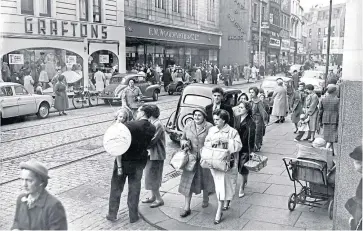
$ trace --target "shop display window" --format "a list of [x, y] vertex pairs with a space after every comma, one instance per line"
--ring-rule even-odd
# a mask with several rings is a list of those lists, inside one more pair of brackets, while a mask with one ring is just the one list
[[88, 76], [90, 81], [88, 81], [89, 85], [89, 87], [91, 90], [95, 88], [94, 84], [96, 83], [94, 76], [98, 69], [99, 70], [105, 74], [106, 80], [110, 80], [115, 71], [119, 69], [118, 64], [119, 63], [117, 55], [110, 51], [106, 50], [101, 50], [95, 52], [91, 54], [88, 61], [89, 67], [88, 72]]

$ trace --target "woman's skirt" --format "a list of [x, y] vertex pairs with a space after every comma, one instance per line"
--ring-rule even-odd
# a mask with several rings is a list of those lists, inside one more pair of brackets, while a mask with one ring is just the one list
[[327, 142], [331, 142], [336, 143], [338, 140], [338, 125], [336, 124], [324, 124], [323, 127], [323, 132], [324, 140]]
[[318, 122], [318, 110], [314, 110], [316, 111], [310, 116], [309, 125], [310, 132], [311, 131], [315, 131], [317, 130]]
[[160, 188], [162, 181], [163, 172], [164, 160], [150, 160], [150, 157], [148, 157], [147, 163], [145, 169], [145, 189], [148, 190], [156, 190]]
[[234, 167], [226, 172], [220, 171], [211, 168], [211, 172], [214, 179], [216, 195], [218, 200], [232, 200], [235, 193], [237, 181], [238, 173], [237, 168], [235, 165]]
[[248, 162], [249, 158], [250, 158], [248, 153], [239, 153], [238, 164], [238, 170], [239, 174], [243, 175], [247, 175], [249, 174], [249, 170], [243, 165], [247, 162]]

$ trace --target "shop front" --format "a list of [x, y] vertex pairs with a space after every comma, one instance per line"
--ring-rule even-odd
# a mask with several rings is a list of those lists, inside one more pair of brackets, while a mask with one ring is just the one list
[[277, 37], [270, 37], [269, 39], [268, 54], [267, 58], [269, 63], [279, 63], [279, 59], [281, 47], [281, 42], [279, 38]]
[[170, 65], [175, 65], [185, 67], [199, 66], [202, 64], [219, 64], [218, 56], [220, 45], [220, 34], [206, 33], [181, 29], [173, 27], [168, 27], [151, 24], [137, 22], [125, 20], [126, 40], [126, 69], [130, 70], [137, 65], [158, 65], [163, 68], [164, 68]]
[[125, 67], [123, 63], [124, 41], [120, 40], [124, 34], [124, 28], [120, 26], [116, 26], [84, 22], [18, 15], [12, 15], [8, 17], [4, 17], [2, 46], [0, 50], [0, 55], [2, 66], [2, 78], [8, 81], [21, 82], [25, 75], [30, 74], [36, 83], [47, 81], [46, 87], [52, 87], [52, 81], [60, 74], [64, 74], [72, 90], [72, 86], [83, 87], [88, 91], [90, 84], [89, 77], [96, 67], [106, 71], [107, 68], [121, 71], [125, 71]]
[[283, 39], [285, 38], [281, 39], [281, 52], [280, 50], [281, 63], [289, 63], [290, 55], [290, 39]]

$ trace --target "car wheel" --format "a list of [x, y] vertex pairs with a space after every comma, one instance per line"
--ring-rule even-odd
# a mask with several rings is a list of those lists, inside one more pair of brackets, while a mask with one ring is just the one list
[[47, 118], [49, 115], [49, 110], [50, 108], [48, 104], [46, 103], [41, 103], [41, 104], [38, 110], [37, 116], [41, 119]]
[[104, 102], [106, 105], [111, 105], [113, 102], [113, 100], [105, 99]]
[[157, 101], [158, 99], [159, 94], [157, 90], [154, 90], [153, 94], [152, 98], [153, 96], [153, 101]]

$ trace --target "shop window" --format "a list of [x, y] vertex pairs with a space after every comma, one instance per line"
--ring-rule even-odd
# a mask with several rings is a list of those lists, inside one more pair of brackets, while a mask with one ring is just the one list
[[195, 4], [194, 0], [186, 0], [187, 2], [187, 15], [194, 16], [195, 16]]
[[88, 19], [88, 0], [80, 0], [79, 5], [79, 10], [80, 20], [83, 21], [87, 21]]
[[161, 9], [165, 9], [165, 0], [155, 0], [155, 7]]
[[101, 20], [101, 0], [93, 0], [93, 22], [99, 22], [100, 24]]
[[51, 0], [40, 0], [39, 4], [40, 16], [46, 16], [50, 17], [51, 15]]
[[21, 0], [21, 13], [24, 14], [30, 15], [34, 15], [34, 1], [32, 0]]
[[180, 13], [180, 4], [179, 6], [180, 1], [178, 0], [173, 0], [172, 3], [172, 11], [178, 13]]

